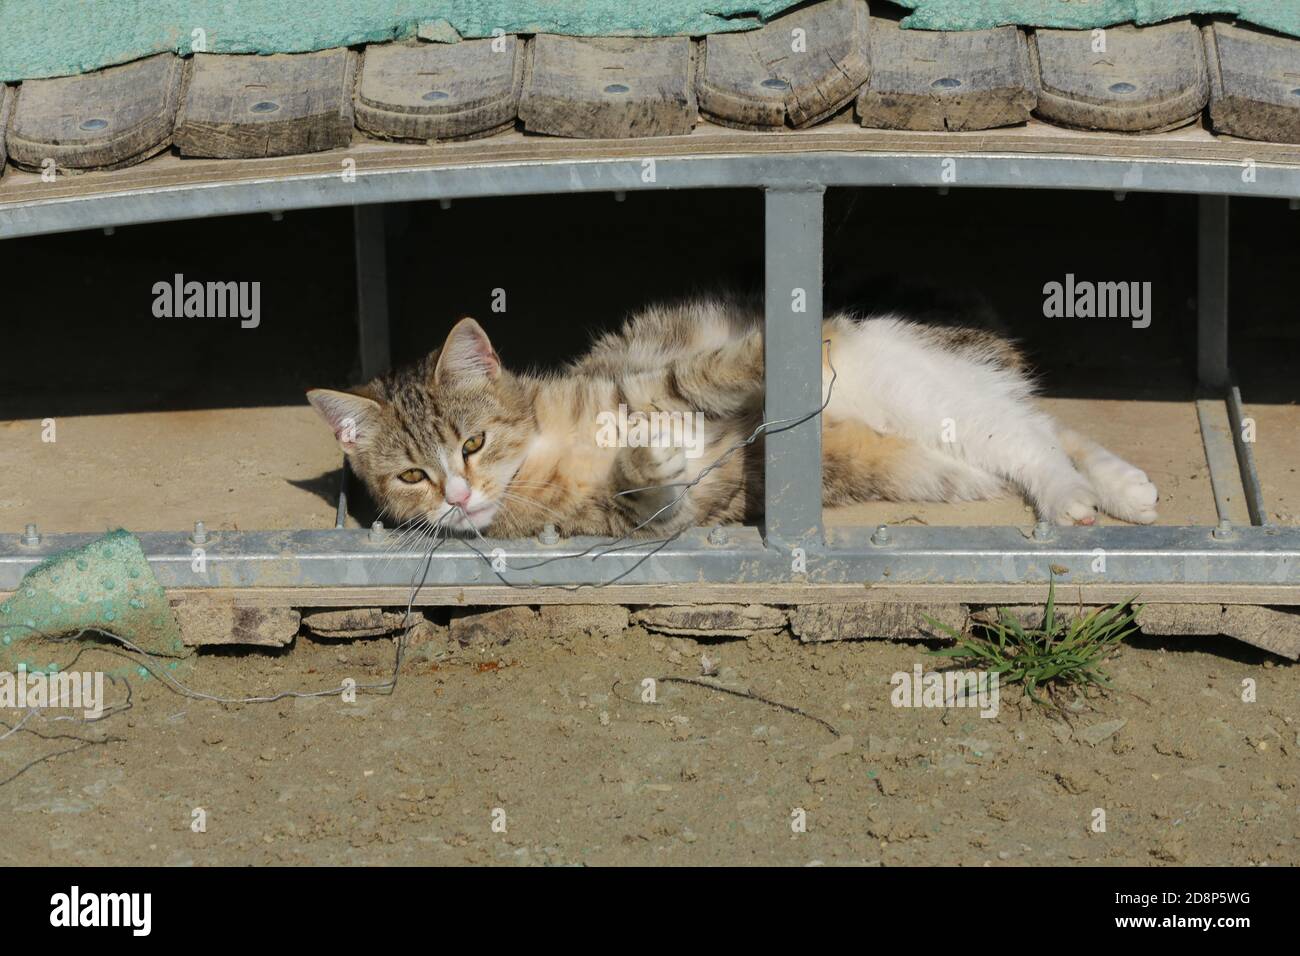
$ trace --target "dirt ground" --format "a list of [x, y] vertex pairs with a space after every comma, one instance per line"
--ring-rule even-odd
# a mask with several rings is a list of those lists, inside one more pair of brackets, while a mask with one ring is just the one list
[[[1283, 865], [1300, 863], [1300, 668], [1231, 641], [1137, 638], [1108, 666], [1117, 692], [1078, 704], [1067, 724], [1005, 689], [997, 717], [982, 719], [974, 709], [899, 708], [889, 701], [893, 673], [938, 666], [927, 646], [871, 641], [802, 645], [784, 633], [707, 643], [646, 633], [635, 627], [614, 635], [459, 645], [441, 636], [412, 645], [395, 694], [228, 705], [181, 698], [156, 679], [133, 681], [134, 708], [76, 733], [120, 739], [50, 759], [0, 787], [0, 863], [11, 864], [841, 864], [1184, 864]], [[203, 653], [189, 683], [207, 693], [238, 696], [383, 680], [392, 670], [392, 640], [329, 644], [302, 637], [286, 651]], [[656, 704], [641, 702], [643, 678], [700, 675], [702, 654], [718, 667], [719, 681], [801, 709], [832, 724], [840, 737], [810, 718], [699, 686], [658, 683]], [[0, 777], [70, 743], [21, 733], [0, 742]], [[69, 724], [30, 724], [44, 734], [68, 733]], [[1242, 701], [1246, 680], [1255, 681], [1257, 701]], [[196, 807], [206, 813], [206, 833], [193, 828]], [[807, 831], [794, 832], [802, 809]]]

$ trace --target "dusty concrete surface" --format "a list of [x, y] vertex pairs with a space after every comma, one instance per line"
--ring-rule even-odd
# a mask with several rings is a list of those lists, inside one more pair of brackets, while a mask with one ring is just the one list
[[[430, 627], [410, 653], [395, 694], [231, 706], [180, 698], [156, 680], [134, 681], [134, 708], [82, 732], [122, 739], [50, 759], [0, 787], [0, 863], [148, 864], [387, 863], [492, 864], [1081, 864], [1299, 864], [1300, 669], [1228, 642], [1141, 639], [1109, 665], [1118, 691], [1083, 703], [1065, 724], [1006, 691], [993, 719], [969, 710], [892, 707], [891, 675], [937, 664], [920, 645], [875, 641], [806, 645], [785, 634], [707, 643], [627, 631], [462, 645]], [[291, 650], [202, 653], [190, 683], [206, 692], [233, 696], [381, 681], [391, 668], [393, 645], [387, 639], [345, 644], [300, 638]], [[700, 675], [702, 655], [726, 686], [748, 689], [831, 722], [840, 738], [808, 718], [698, 686], [658, 683], [656, 704], [641, 703], [643, 678]], [[70, 745], [21, 733], [0, 741], [0, 780], [28, 761]], [[67, 724], [36, 724], [43, 733], [65, 733]], [[206, 813], [206, 833], [192, 829], [199, 807]], [[1243, 682], [1253, 682], [1257, 699], [1243, 702]], [[806, 833], [792, 831], [800, 809], [806, 814]], [[1101, 810], [1106, 832], [1092, 830]]]
[[1254, 422], [1254, 436], [1253, 449], [1269, 520], [1280, 525], [1300, 525], [1300, 426], [1300, 407], [1294, 404], [1274, 405], [1255, 404], [1244, 407], [1245, 417]]
[[334, 527], [335, 511], [329, 499], [336, 499], [341, 456], [329, 430], [321, 427], [315, 411], [305, 404], [301, 407], [274, 407], [55, 417], [55, 442], [42, 441], [44, 418], [0, 422], [0, 467], [7, 477], [0, 491], [0, 529], [21, 529], [28, 520], [51, 532], [98, 531], [121, 527], [134, 532], [189, 529], [199, 519], [214, 531]]

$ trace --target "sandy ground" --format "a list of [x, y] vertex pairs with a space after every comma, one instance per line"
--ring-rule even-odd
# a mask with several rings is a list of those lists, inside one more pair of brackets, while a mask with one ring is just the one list
[[[706, 644], [629, 630], [618, 635], [460, 647], [438, 637], [412, 647], [395, 694], [229, 706], [180, 698], [156, 680], [134, 681], [134, 708], [92, 729], [120, 740], [53, 758], [0, 787], [0, 864], [707, 864], [1299, 864], [1300, 669], [1234, 643], [1137, 638], [1110, 666], [1118, 692], [1082, 703], [1066, 724], [1007, 690], [993, 719], [969, 709], [905, 709], [890, 705], [891, 674], [936, 664], [925, 647], [870, 641], [806, 646], [776, 634]], [[208, 692], [243, 695], [384, 679], [392, 666], [392, 641], [334, 644], [301, 639], [284, 653], [205, 653], [189, 682]], [[798, 707], [833, 724], [840, 737], [808, 718], [697, 686], [660, 683], [654, 705], [639, 701], [643, 678], [699, 674], [702, 653], [718, 663], [722, 682]], [[70, 744], [21, 733], [0, 742], [0, 775]], [[195, 808], [206, 811], [206, 833], [192, 830]], [[1241, 700], [1246, 680], [1256, 682], [1257, 702]], [[41, 733], [67, 733], [70, 725], [39, 723]], [[792, 829], [802, 809], [807, 832]], [[1104, 810], [1105, 833], [1093, 830]]]

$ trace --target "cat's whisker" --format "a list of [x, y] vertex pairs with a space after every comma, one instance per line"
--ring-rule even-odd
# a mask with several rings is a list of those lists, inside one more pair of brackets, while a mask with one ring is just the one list
[[535, 499], [523, 494], [505, 491], [501, 491], [499, 496], [505, 500], [519, 502], [538, 509], [550, 515], [562, 520], [566, 517], [563, 513], [552, 507], [543, 504]]

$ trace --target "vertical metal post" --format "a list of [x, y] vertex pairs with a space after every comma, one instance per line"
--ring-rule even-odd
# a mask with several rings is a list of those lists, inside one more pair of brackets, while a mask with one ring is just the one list
[[386, 208], [383, 204], [354, 206], [354, 229], [359, 339], [362, 377], [368, 380], [388, 370], [391, 359], [390, 349], [386, 243]]
[[1198, 224], [1198, 380], [1201, 386], [1221, 396], [1229, 384], [1228, 328], [1229, 258], [1229, 196], [1206, 195], [1199, 197]]
[[[387, 207], [382, 204], [354, 206], [354, 240], [357, 296], [358, 336], [361, 376], [367, 381], [387, 371], [391, 363], [386, 242]], [[345, 527], [348, 510], [350, 469], [346, 459], [339, 477], [339, 489], [335, 512], [335, 528]]]
[[768, 188], [765, 193], [765, 420], [772, 423], [765, 436], [765, 538], [770, 546], [815, 548], [822, 544], [822, 502], [821, 417], [814, 415], [796, 426], [789, 423], [812, 415], [822, 404], [823, 186], [810, 184], [796, 188]]

